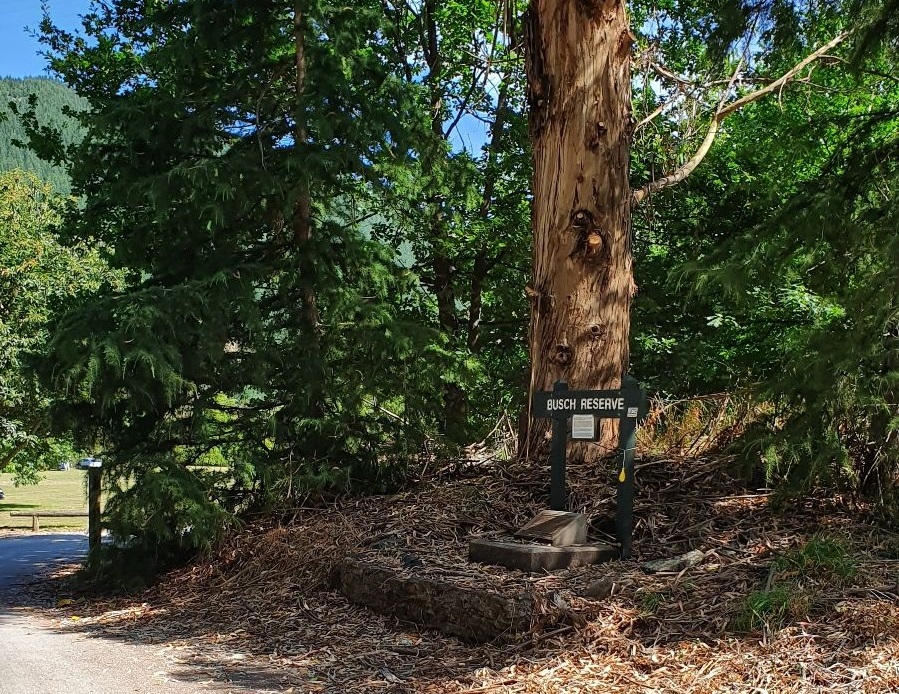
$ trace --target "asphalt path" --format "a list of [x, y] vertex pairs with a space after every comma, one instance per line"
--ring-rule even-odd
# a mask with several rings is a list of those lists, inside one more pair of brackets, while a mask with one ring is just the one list
[[0, 537], [0, 694], [114, 694], [137, 693], [143, 694], [204, 692], [233, 690], [190, 681], [190, 673], [182, 672], [167, 656], [167, 650], [159, 645], [135, 644], [57, 629], [52, 623], [29, 614], [21, 608], [20, 585], [57, 565], [78, 561], [87, 552], [87, 536], [82, 534], [36, 534]]
[[[51, 570], [55, 565], [68, 564], [79, 561], [87, 551], [88, 543], [87, 536], [81, 533], [61, 534], [44, 534], [18, 535], [0, 538], [0, 608], [3, 604], [3, 596], [13, 593], [16, 587], [25, 581], [45, 571]], [[8, 601], [15, 602], [14, 597], [8, 597]]]

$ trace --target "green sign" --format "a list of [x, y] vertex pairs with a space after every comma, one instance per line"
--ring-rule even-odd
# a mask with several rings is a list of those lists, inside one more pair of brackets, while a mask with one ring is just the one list
[[550, 462], [551, 474], [550, 509], [565, 511], [565, 476], [567, 443], [569, 435], [576, 440], [596, 440], [596, 418], [619, 418], [619, 452], [621, 463], [618, 480], [617, 526], [622, 558], [630, 558], [633, 529], [633, 483], [635, 435], [637, 425], [646, 412], [646, 398], [635, 380], [626, 375], [622, 379], [623, 388], [618, 390], [568, 391], [567, 383], [560, 381], [555, 384], [553, 391], [534, 392], [532, 403], [532, 417], [553, 418], [553, 432]]

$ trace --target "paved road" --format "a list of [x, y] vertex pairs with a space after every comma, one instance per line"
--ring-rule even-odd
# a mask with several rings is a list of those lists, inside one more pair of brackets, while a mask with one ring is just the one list
[[3, 595], [25, 580], [41, 572], [52, 568], [54, 564], [63, 564], [78, 561], [87, 552], [87, 535], [79, 533], [70, 534], [44, 534], [18, 535], [0, 538], [0, 608], [4, 604]]
[[[17, 586], [27, 579], [59, 563], [66, 563], [79, 559], [87, 550], [87, 537], [81, 534], [36, 534], [0, 538], [0, 694], [162, 694], [183, 694], [224, 689], [174, 679], [177, 666], [167, 659], [161, 646], [139, 645], [56, 630], [51, 624], [28, 615], [17, 608]], [[189, 679], [189, 673], [179, 672], [180, 677]]]

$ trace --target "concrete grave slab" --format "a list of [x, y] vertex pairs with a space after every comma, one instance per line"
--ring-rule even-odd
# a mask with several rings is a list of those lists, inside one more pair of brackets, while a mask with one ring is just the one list
[[495, 641], [526, 631], [530, 626], [532, 602], [526, 595], [506, 595], [436, 580], [403, 575], [389, 568], [349, 558], [337, 565], [334, 578], [339, 591], [352, 602], [366, 606], [378, 612], [475, 642]]

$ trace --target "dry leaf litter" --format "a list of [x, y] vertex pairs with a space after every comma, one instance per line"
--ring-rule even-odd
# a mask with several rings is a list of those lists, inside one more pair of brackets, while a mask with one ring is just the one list
[[[766, 493], [747, 493], [729, 476], [727, 458], [713, 457], [689, 460], [655, 459], [638, 463], [634, 559], [537, 575], [466, 562], [469, 538], [504, 534], [521, 526], [547, 504], [549, 471], [493, 461], [468, 467], [399, 495], [344, 500], [322, 509], [297, 509], [290, 523], [251, 526], [229, 539], [212, 560], [171, 573], [158, 586], [129, 598], [73, 600], [43, 612], [57, 627], [103, 637], [161, 644], [176, 662], [208, 675], [208, 682], [237, 682], [249, 670], [267, 673], [267, 691], [298, 692], [720, 692], [899, 692], [899, 564], [896, 540], [867, 521], [869, 509], [844, 499], [810, 498], [773, 513]], [[351, 605], [330, 587], [333, 566], [349, 555], [410, 575], [533, 598], [535, 607], [531, 631], [500, 643], [476, 646]], [[569, 468], [570, 507], [589, 516], [592, 540], [612, 541], [615, 470], [586, 464]], [[858, 570], [849, 580], [774, 571], [773, 559], [817, 536], [836, 538], [850, 548]], [[796, 601], [782, 623], [738, 626], [750, 593], [787, 584]], [[701, 563], [677, 573], [645, 574], [639, 563], [699, 549], [705, 554]], [[603, 579], [612, 595], [596, 599], [584, 597], [588, 587]]]

